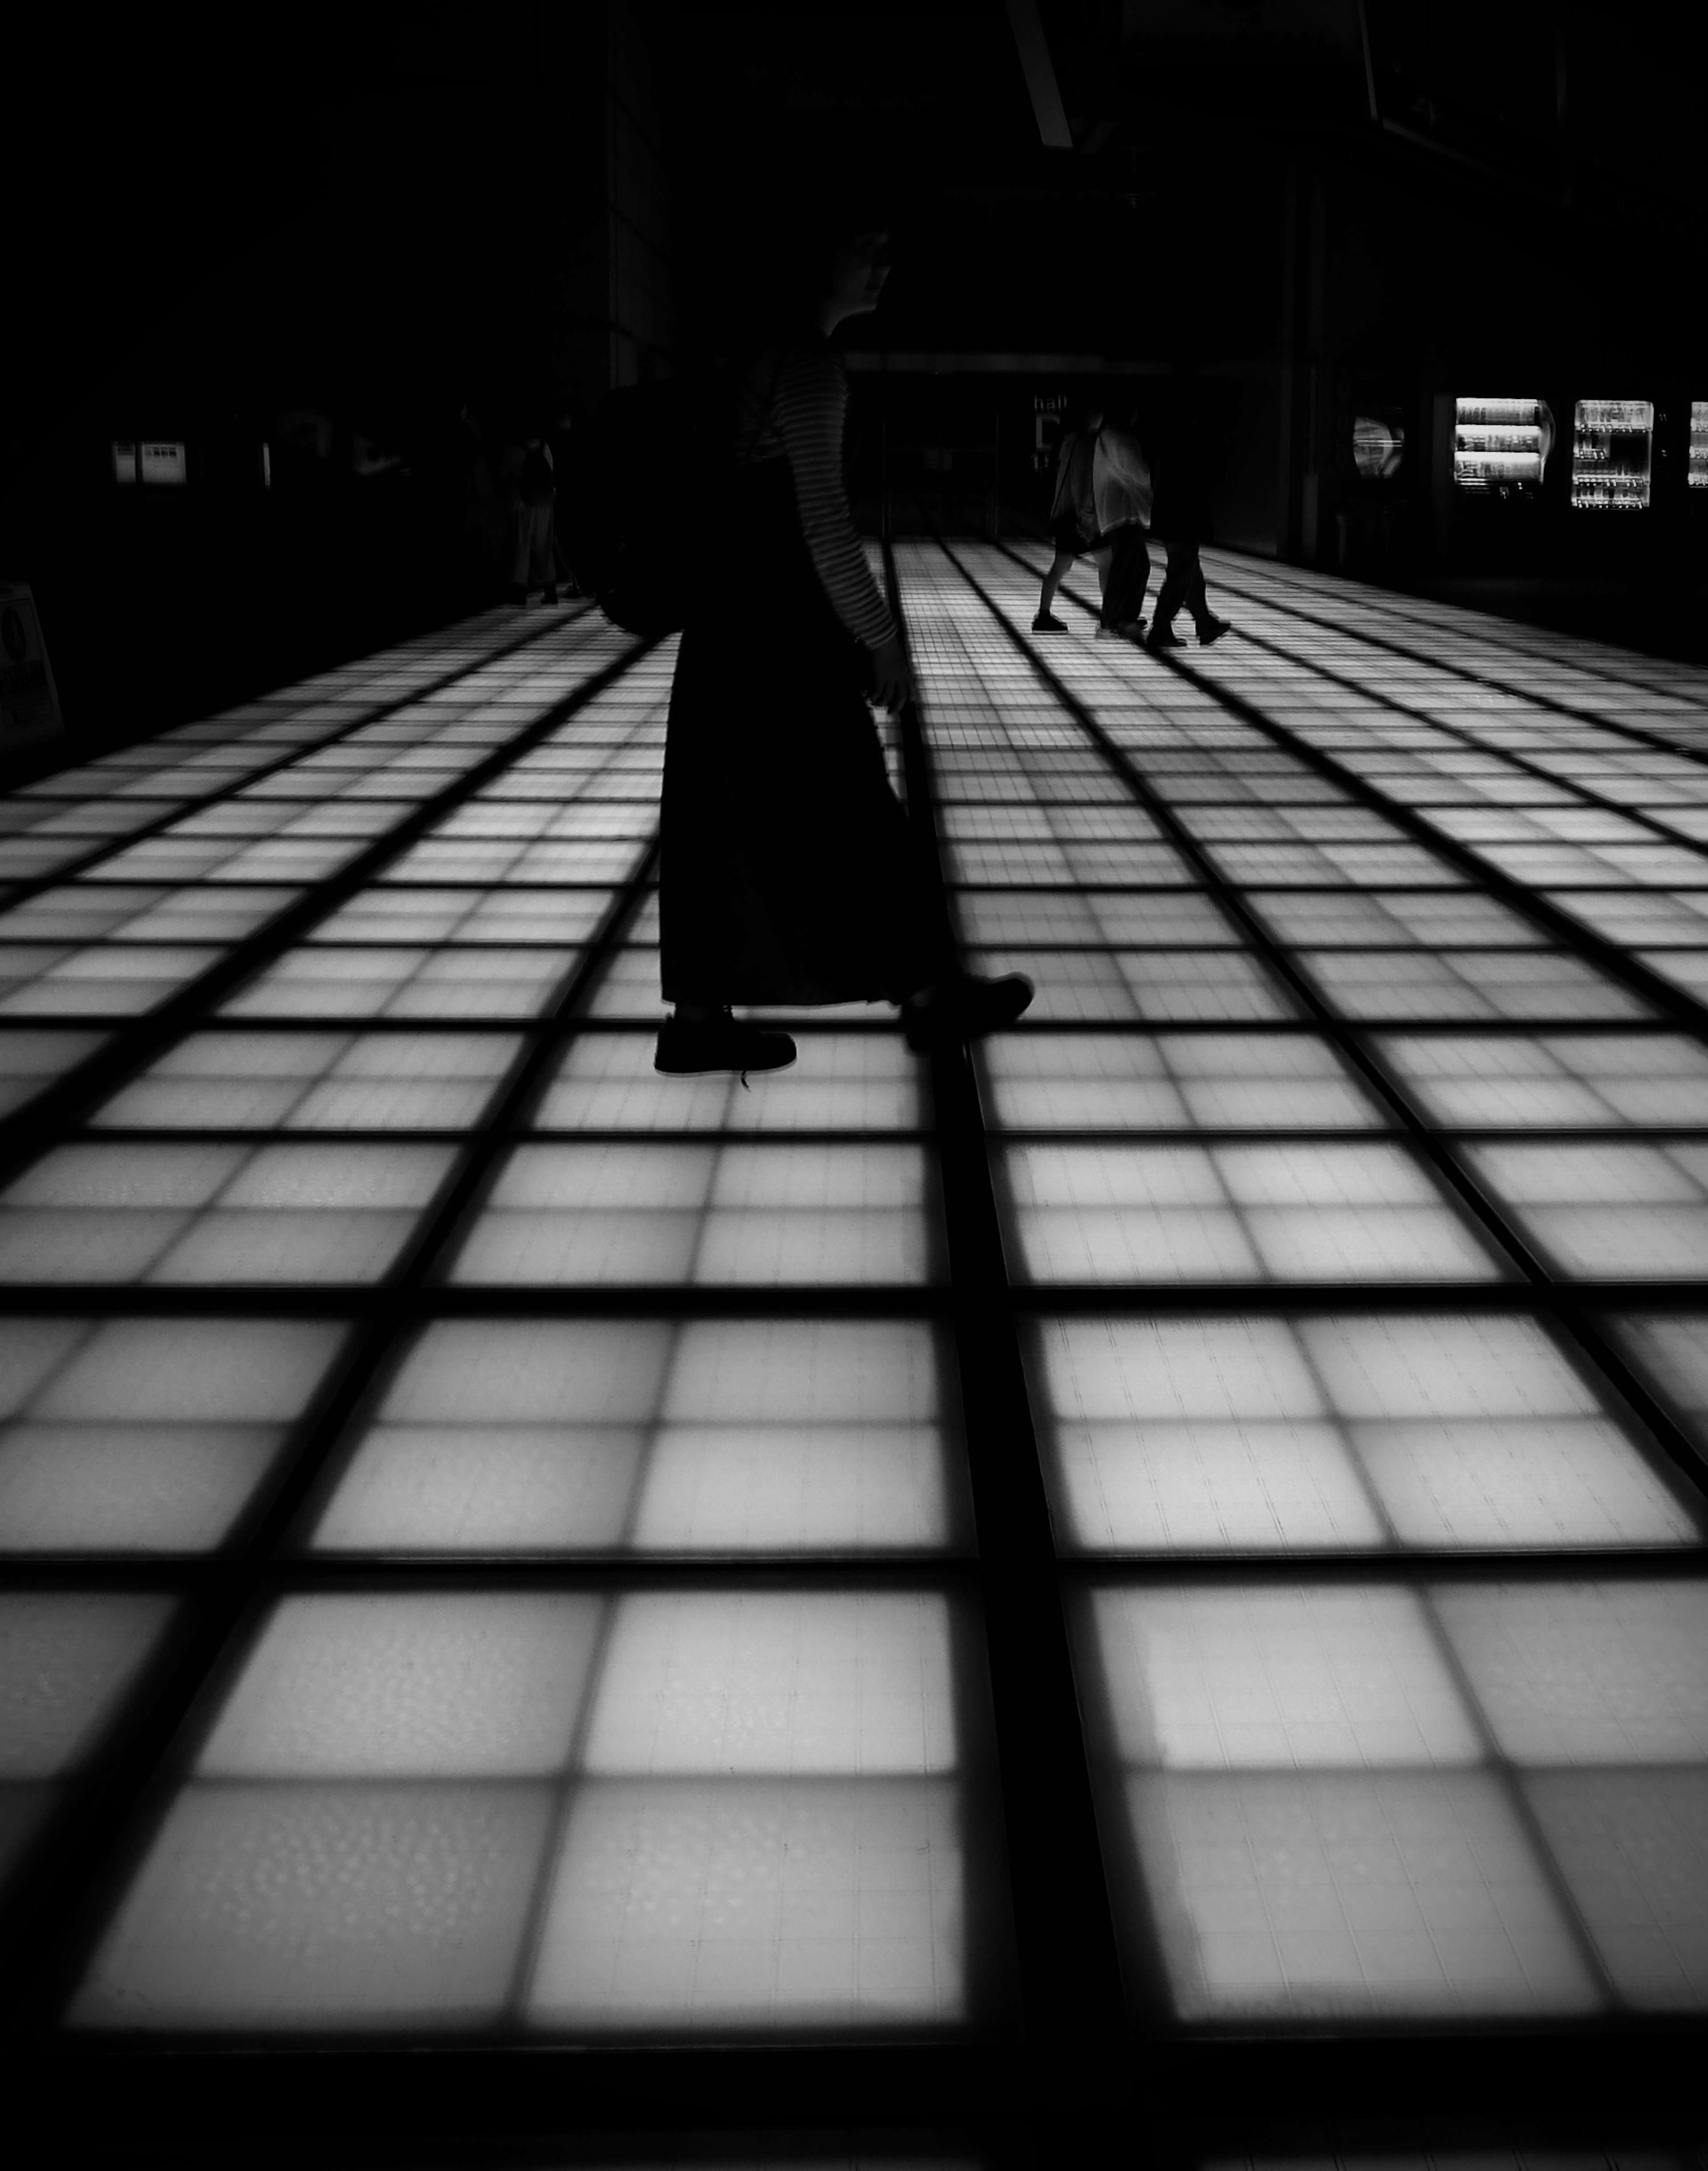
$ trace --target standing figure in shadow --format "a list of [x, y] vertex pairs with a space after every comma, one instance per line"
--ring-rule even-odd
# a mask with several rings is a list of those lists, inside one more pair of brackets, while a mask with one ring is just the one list
[[875, 308], [890, 268], [887, 232], [870, 213], [830, 213], [796, 242], [791, 298], [778, 329], [736, 366], [733, 393], [733, 459], [725, 503], [711, 508], [704, 582], [682, 638], [669, 713], [661, 807], [661, 894], [662, 993], [675, 1010], [659, 1033], [655, 1067], [668, 1073], [774, 1070], [795, 1059], [794, 1039], [733, 1016], [731, 1009], [887, 1001], [901, 1008], [910, 1047], [922, 1052], [940, 1037], [985, 1032], [1016, 1018], [1032, 998], [1024, 975], [989, 981], [958, 973], [945, 950], [905, 812], [891, 791], [870, 705], [893, 711], [913, 693], [900, 635], [853, 524], [841, 473], [848, 379], [829, 337], [841, 321]]
[[1209, 490], [1213, 442], [1204, 394], [1196, 383], [1175, 385], [1164, 404], [1159, 425], [1153, 435], [1155, 495], [1151, 530], [1166, 545], [1167, 567], [1146, 646], [1153, 651], [1182, 645], [1172, 625], [1179, 609], [1186, 608], [1194, 620], [1201, 646], [1208, 646], [1229, 630], [1229, 623], [1216, 615], [1209, 605], [1199, 553], [1201, 545], [1211, 539]]
[[1150, 467], [1137, 434], [1137, 414], [1129, 399], [1114, 405], [1096, 437], [1090, 471], [1097, 545], [1109, 553], [1108, 572], [1100, 582], [1102, 600], [1097, 630], [1100, 636], [1134, 637], [1143, 627], [1142, 608], [1151, 567], [1146, 539], [1152, 515], [1153, 486]]
[[1066, 623], [1055, 615], [1053, 606], [1063, 581], [1078, 556], [1091, 555], [1098, 568], [1100, 592], [1106, 591], [1111, 557], [1110, 549], [1097, 547], [1093, 539], [1095, 525], [1092, 474], [1095, 446], [1105, 421], [1101, 399], [1092, 401], [1082, 425], [1063, 434], [1058, 448], [1056, 484], [1051, 511], [1051, 532], [1055, 551], [1043, 579], [1039, 606], [1031, 624], [1034, 633], [1067, 632]]

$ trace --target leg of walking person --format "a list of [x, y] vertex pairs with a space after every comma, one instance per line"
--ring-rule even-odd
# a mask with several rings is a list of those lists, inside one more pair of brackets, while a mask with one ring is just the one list
[[511, 510], [511, 588], [512, 598], [516, 603], [526, 603], [532, 537], [531, 508], [518, 501], [512, 504]]
[[1191, 546], [1191, 578], [1185, 599], [1186, 606], [1191, 613], [1201, 646], [1208, 646], [1230, 630], [1230, 622], [1217, 615], [1208, 603], [1205, 578], [1197, 543]]
[[1043, 579], [1038, 609], [1033, 622], [1033, 630], [1036, 631], [1063, 630], [1061, 622], [1054, 618], [1053, 607], [1062, 581], [1075, 560], [1074, 551], [1058, 543], [1051, 565]]
[[[1173, 619], [1181, 608], [1192, 599], [1192, 571], [1197, 560], [1196, 544], [1172, 539], [1166, 543], [1167, 563], [1165, 576], [1159, 594], [1148, 643], [1154, 648], [1179, 643], [1173, 631]], [[1197, 585], [1202, 588], [1201, 573]]]
[[1107, 632], [1128, 632], [1138, 625], [1148, 579], [1149, 560], [1144, 530], [1135, 522], [1122, 527], [1113, 538], [1111, 561], [1100, 620], [1100, 630]]
[[530, 587], [542, 588], [546, 603], [555, 603], [557, 598], [555, 567], [552, 546], [553, 507], [549, 500], [531, 508], [530, 560], [528, 579]]

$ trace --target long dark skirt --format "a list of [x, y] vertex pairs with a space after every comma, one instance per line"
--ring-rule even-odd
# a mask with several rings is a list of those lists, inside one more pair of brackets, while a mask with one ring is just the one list
[[778, 460], [742, 471], [728, 527], [715, 540], [722, 564], [708, 582], [708, 607], [684, 630], [672, 687], [662, 792], [661, 887], [663, 995], [672, 1003], [806, 1005], [900, 999], [934, 978], [906, 816], [889, 785], [881, 742], [864, 697], [870, 662], [828, 604], [800, 533], [788, 464]]

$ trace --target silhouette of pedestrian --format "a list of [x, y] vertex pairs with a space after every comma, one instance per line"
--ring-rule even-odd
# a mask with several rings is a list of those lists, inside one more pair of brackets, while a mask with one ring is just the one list
[[894, 710], [913, 692], [900, 636], [852, 523], [841, 472], [847, 378], [828, 337], [842, 320], [875, 309], [889, 271], [888, 233], [870, 214], [827, 216], [800, 248], [782, 326], [737, 367], [733, 389], [733, 467], [702, 598], [683, 631], [671, 699], [661, 808], [661, 898], [662, 992], [675, 1010], [660, 1031], [655, 1065], [666, 1072], [777, 1069], [795, 1059], [793, 1038], [733, 1017], [731, 1005], [810, 1005], [882, 1000], [901, 1006], [910, 1045], [922, 1050], [940, 1034], [984, 1032], [1019, 1016], [1032, 996], [1023, 975], [988, 981], [956, 973], [932, 935], [933, 919], [917, 881], [907, 817], [891, 791], [869, 702]]
[[1229, 622], [1218, 617], [1209, 605], [1199, 553], [1201, 544], [1211, 539], [1209, 493], [1210, 433], [1203, 396], [1196, 386], [1179, 387], [1165, 404], [1160, 426], [1154, 436], [1155, 492], [1151, 531], [1166, 545], [1167, 566], [1147, 645], [1153, 651], [1182, 645], [1172, 629], [1175, 615], [1184, 606], [1193, 617], [1201, 646], [1208, 646], [1229, 630]]
[[1091, 478], [1097, 539], [1111, 554], [1098, 628], [1100, 635], [1132, 635], [1143, 627], [1142, 608], [1150, 570], [1146, 536], [1152, 510], [1152, 480], [1148, 464], [1134, 429], [1135, 415], [1125, 405], [1112, 416], [1106, 415], [1094, 448]]
[[1043, 580], [1038, 610], [1031, 624], [1034, 632], [1063, 632], [1068, 629], [1054, 614], [1053, 604], [1063, 578], [1078, 555], [1091, 555], [1097, 564], [1100, 591], [1106, 588], [1111, 552], [1096, 545], [1092, 473], [1095, 442], [1105, 420], [1100, 402], [1094, 402], [1086, 412], [1083, 426], [1064, 433], [1059, 448], [1051, 517], [1054, 556]]

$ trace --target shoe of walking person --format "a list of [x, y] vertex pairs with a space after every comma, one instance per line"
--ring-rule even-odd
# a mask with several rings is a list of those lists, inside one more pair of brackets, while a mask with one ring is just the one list
[[1231, 630], [1231, 622], [1212, 615], [1199, 623], [1197, 629], [1200, 646], [1208, 646]]
[[1181, 647], [1185, 645], [1180, 635], [1174, 631], [1172, 626], [1159, 621], [1153, 628], [1145, 643], [1147, 649], [1154, 653], [1166, 648]]
[[734, 1019], [727, 1010], [702, 1019], [672, 1016], [659, 1030], [654, 1069], [667, 1075], [697, 1075], [716, 1072], [764, 1072], [784, 1069], [796, 1060], [797, 1048], [790, 1035]]
[[1031, 1004], [1036, 992], [1032, 981], [1022, 973], [989, 978], [966, 973], [943, 982], [910, 998], [902, 1005], [904, 1035], [909, 1049], [919, 1054], [947, 1040], [977, 1038], [1014, 1023]]
[[1031, 630], [1036, 632], [1066, 632], [1068, 629], [1066, 623], [1050, 612], [1039, 612], [1031, 621]]

